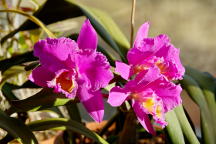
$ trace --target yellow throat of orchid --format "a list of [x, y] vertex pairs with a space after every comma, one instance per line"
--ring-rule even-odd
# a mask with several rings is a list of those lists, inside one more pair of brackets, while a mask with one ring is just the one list
[[160, 73], [163, 74], [165, 74], [167, 71], [167, 66], [160, 60], [159, 60], [155, 63], [156, 65], [160, 70]]
[[151, 113], [153, 113], [154, 109], [155, 101], [153, 98], [148, 98], [143, 101], [145, 102], [142, 102], [142, 106], [146, 109]]
[[149, 67], [146, 65], [142, 64], [140, 65], [136, 65], [133, 70], [134, 70], [134, 73], [137, 74], [143, 71], [143, 70], [147, 70]]

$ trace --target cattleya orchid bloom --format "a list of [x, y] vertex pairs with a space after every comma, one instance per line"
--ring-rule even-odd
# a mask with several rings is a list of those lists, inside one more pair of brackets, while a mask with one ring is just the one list
[[181, 99], [180, 94], [182, 90], [180, 86], [181, 85], [176, 85], [169, 81], [160, 74], [160, 70], [156, 67], [152, 67], [147, 70], [142, 71], [139, 75], [136, 76], [134, 80], [130, 80], [123, 88], [117, 86], [111, 89], [108, 100], [108, 103], [112, 105], [113, 106], [119, 106], [126, 100], [131, 100], [134, 111], [138, 119], [141, 124], [149, 133], [154, 134], [155, 134], [155, 132], [152, 126], [147, 114], [148, 114], [152, 115], [155, 122], [159, 124], [163, 127], [167, 125], [164, 115], [167, 111], [171, 110], [178, 105], [181, 104]]
[[106, 58], [103, 54], [96, 51], [98, 41], [96, 32], [92, 26], [89, 20], [86, 20], [83, 25], [80, 32], [77, 42], [74, 41], [68, 38], [63, 38], [65, 37], [55, 39], [49, 38], [40, 41], [35, 44], [34, 49], [34, 55], [38, 57], [41, 65], [33, 70], [29, 78], [33, 82], [40, 86], [44, 87], [53, 88], [55, 92], [59, 93], [63, 93], [68, 98], [74, 98], [77, 96], [88, 112], [93, 119], [98, 122], [102, 121], [104, 113], [104, 108], [102, 95], [100, 89], [105, 87], [114, 76], [110, 70], [110, 66]]
[[147, 22], [140, 27], [136, 36], [135, 41], [133, 47], [128, 52], [127, 57], [129, 64], [129, 65], [119, 62], [116, 63], [116, 72], [120, 73], [123, 69], [122, 68], [126, 69], [130, 69], [130, 71], [125, 71], [129, 73], [125, 73], [121, 76], [126, 79], [130, 78], [133, 75], [135, 75], [142, 71], [147, 69], [153, 66], [157, 66], [160, 70], [160, 73], [164, 75], [164, 77], [168, 79], [169, 80], [175, 80], [182, 79], [182, 78], [184, 74], [185, 70], [180, 61], [179, 55], [180, 51], [171, 44], [170, 41], [169, 37], [163, 34], [160, 35], [153, 38], [149, 38], [147, 37], [149, 28], [149, 23]]
[[175, 80], [182, 79], [185, 70], [180, 61], [179, 54], [179, 49], [176, 49], [170, 42], [169, 38], [165, 35], [160, 35], [156, 37], [152, 38], [147, 38], [149, 27], [149, 23], [147, 22], [142, 25], [138, 31], [133, 47], [128, 51], [127, 58], [130, 65], [117, 61], [116, 63], [116, 67], [115, 71], [121, 75], [121, 77], [128, 81], [123, 88], [118, 86], [112, 88], [109, 95], [108, 102], [113, 106], [120, 106], [123, 102], [127, 100], [131, 100], [131, 104], [138, 119], [142, 126], [151, 134], [155, 134], [153, 127], [149, 119], [148, 114], [153, 116], [154, 121], [159, 124], [163, 127], [167, 125], [167, 123], [165, 120], [164, 114], [178, 105], [181, 104], [181, 99], [180, 94], [182, 90], [180, 86], [173, 83], [170, 81]]

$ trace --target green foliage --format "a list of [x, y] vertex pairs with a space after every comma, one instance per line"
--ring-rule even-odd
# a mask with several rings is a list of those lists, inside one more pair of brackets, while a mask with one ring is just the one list
[[[192, 98], [195, 103], [197, 103], [200, 108], [201, 116], [201, 120], [202, 134], [203, 142], [207, 144], [214, 144], [215, 142], [215, 135], [216, 135], [214, 127], [215, 125], [214, 111], [209, 108], [209, 103], [208, 105], [207, 97], [204, 93], [204, 92], [200, 87], [198, 81], [195, 80], [191, 77], [187, 75], [186, 74], [184, 78], [181, 82], [181, 85], [182, 83], [184, 89], [188, 92], [189, 96]], [[196, 73], [195, 71], [193, 76], [197, 74], [203, 74], [198, 71]], [[215, 105], [215, 100], [213, 100], [212, 104], [214, 103]], [[192, 68], [188, 69], [186, 70], [192, 70], [190, 69]], [[200, 80], [199, 82], [201, 82]], [[211, 85], [210, 86], [211, 88]]]
[[38, 144], [38, 143], [34, 135], [25, 124], [21, 121], [17, 119], [13, 118], [10, 117], [0, 110], [0, 128], [1, 128], [5, 130], [12, 136], [15, 138], [19, 138], [20, 139], [22, 143], [27, 144]]
[[166, 121], [169, 123], [167, 127], [166, 128], [168, 132], [170, 138], [173, 144], [185, 144], [183, 133], [181, 128], [180, 123], [174, 111], [171, 111], [167, 113], [166, 116]]
[[64, 118], [57, 118], [55, 119], [51, 119], [35, 121], [29, 124], [28, 127], [33, 131], [41, 131], [49, 129], [61, 130], [65, 130], [66, 129], [71, 130], [78, 133], [82, 134], [92, 139], [97, 142], [101, 143], [102, 144], [109, 144], [106, 141], [97, 134], [93, 132], [88, 129], [83, 125], [75, 121], [66, 119]]
[[199, 143], [198, 139], [195, 134], [187, 118], [187, 116], [186, 116], [182, 105], [177, 107], [176, 106], [175, 110], [174, 110], [178, 119], [184, 135], [189, 143], [192, 144], [199, 144], [200, 142]]

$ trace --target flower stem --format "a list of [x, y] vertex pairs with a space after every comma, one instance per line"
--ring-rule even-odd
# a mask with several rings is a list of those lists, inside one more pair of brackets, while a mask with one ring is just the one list
[[135, 10], [136, 4], [136, 0], [134, 0], [132, 1], [132, 5], [131, 18], [131, 32], [130, 43], [130, 47], [134, 46], [133, 45], [133, 41], [134, 31], [134, 25], [135, 21], [134, 23], [135, 15]]

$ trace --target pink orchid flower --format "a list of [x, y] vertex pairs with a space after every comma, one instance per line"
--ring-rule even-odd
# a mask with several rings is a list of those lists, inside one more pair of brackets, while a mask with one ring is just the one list
[[44, 40], [41, 40], [35, 44], [34, 49], [34, 55], [38, 57], [41, 65], [33, 70], [31, 75], [29, 77], [30, 80], [40, 86], [44, 87], [53, 88], [55, 92], [62, 93], [69, 98], [74, 98], [77, 96], [88, 112], [93, 119], [98, 122], [102, 121], [104, 113], [104, 107], [102, 95], [100, 89], [105, 87], [114, 76], [110, 70], [110, 66], [106, 58], [103, 54], [96, 51], [98, 41], [96, 33], [89, 20], [86, 20], [82, 27], [78, 38], [77, 43], [71, 39], [62, 37], [56, 39], [48, 38]]
[[149, 119], [148, 114], [152, 115], [155, 122], [159, 124], [164, 128], [167, 124], [164, 117], [164, 114], [178, 105], [181, 104], [181, 99], [180, 94], [182, 90], [182, 89], [180, 85], [176, 85], [169, 81], [160, 74], [160, 70], [156, 67], [152, 67], [147, 70], [142, 71], [139, 75], [136, 76], [134, 80], [129, 80], [123, 88], [117, 86], [111, 89], [108, 100], [108, 103], [113, 106], [120, 106], [123, 102], [127, 100], [131, 100], [134, 111], [138, 119], [141, 124], [149, 133], [154, 134], [155, 134], [155, 132], [153, 128]]
[[152, 115], [155, 122], [159, 124], [163, 127], [167, 125], [166, 120], [165, 122], [164, 114], [178, 105], [181, 104], [181, 99], [180, 94], [182, 90], [181, 85], [176, 85], [170, 81], [175, 80], [182, 79], [185, 70], [180, 61], [179, 54], [179, 49], [175, 48], [170, 42], [169, 38], [165, 35], [160, 35], [156, 37], [152, 38], [147, 38], [149, 27], [149, 23], [144, 23], [138, 31], [133, 47], [128, 51], [127, 58], [130, 65], [117, 61], [116, 63], [116, 67], [115, 71], [121, 75], [121, 77], [128, 81], [123, 88], [117, 86], [111, 89], [109, 96], [108, 101], [112, 106], [120, 106], [125, 100], [130, 100], [135, 113], [139, 121], [146, 130], [151, 134], [155, 134], [153, 127], [149, 119], [148, 114]]
[[123, 74], [125, 75], [121, 75], [126, 79], [128, 79], [131, 75], [138, 74], [140, 71], [148, 69], [148, 68], [156, 65], [160, 70], [160, 73], [164, 75], [168, 80], [175, 80], [182, 79], [182, 78], [184, 74], [185, 70], [180, 61], [179, 55], [180, 51], [171, 44], [170, 41], [169, 37], [163, 34], [160, 35], [153, 38], [149, 38], [147, 37], [149, 28], [149, 24], [150, 23], [146, 22], [139, 28], [133, 47], [128, 52], [127, 57], [129, 64], [129, 65], [119, 62], [116, 63], [117, 67], [116, 72], [120, 72], [122, 69], [122, 67], [126, 68], [131, 70], [126, 72], [129, 72]]

